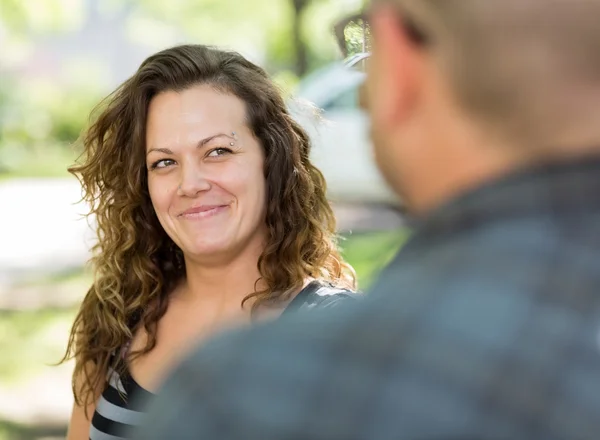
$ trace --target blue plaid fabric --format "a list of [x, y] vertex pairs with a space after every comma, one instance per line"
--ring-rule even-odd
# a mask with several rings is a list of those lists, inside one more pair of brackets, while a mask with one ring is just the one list
[[313, 440], [469, 440], [600, 440], [600, 158], [576, 163], [546, 166], [516, 174], [479, 189], [447, 205], [419, 224], [413, 237], [384, 272], [368, 299], [333, 310], [292, 316], [286, 320], [222, 337], [191, 355], [167, 381], [137, 438], [148, 440], [178, 439]]

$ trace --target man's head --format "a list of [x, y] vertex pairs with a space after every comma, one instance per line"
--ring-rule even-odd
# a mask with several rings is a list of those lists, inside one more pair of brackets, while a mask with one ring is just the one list
[[374, 0], [370, 16], [370, 33], [373, 40], [366, 91], [377, 160], [386, 178], [412, 209], [418, 212], [428, 211], [459, 193], [512, 170], [531, 163], [596, 152], [600, 152], [600, 0]]

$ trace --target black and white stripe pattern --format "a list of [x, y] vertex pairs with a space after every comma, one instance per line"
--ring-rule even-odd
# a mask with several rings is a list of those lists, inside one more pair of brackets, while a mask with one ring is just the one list
[[90, 429], [89, 440], [119, 440], [126, 439], [131, 428], [140, 424], [144, 414], [142, 407], [153, 395], [136, 383], [127, 371], [121, 378], [117, 372], [111, 369], [109, 373], [109, 383], [97, 403]]

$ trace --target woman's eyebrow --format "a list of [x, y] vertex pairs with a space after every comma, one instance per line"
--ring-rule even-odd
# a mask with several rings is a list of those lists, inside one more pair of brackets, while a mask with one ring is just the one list
[[[212, 135], [203, 139], [198, 142], [197, 147], [198, 148], [200, 148], [204, 146], [211, 141], [219, 137], [225, 136], [231, 139], [235, 139], [233, 137], [225, 133], [217, 133], [219, 134]], [[160, 152], [166, 154], [172, 155], [173, 151], [168, 148], [150, 148], [152, 149], [148, 150], [147, 155], [148, 155], [153, 152]]]
[[199, 148], [205, 145], [214, 139], [220, 137], [224, 136], [229, 138], [233, 139], [233, 137], [227, 134], [223, 133], [220, 133], [213, 135], [203, 139], [199, 142], [198, 143], [198, 148]]

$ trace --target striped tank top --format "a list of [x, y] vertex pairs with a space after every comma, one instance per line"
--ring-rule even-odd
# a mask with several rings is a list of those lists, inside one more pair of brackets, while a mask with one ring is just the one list
[[[132, 428], [143, 423], [145, 405], [153, 398], [154, 394], [146, 390], [136, 382], [127, 369], [122, 375], [111, 369], [108, 375], [108, 383], [97, 403], [91, 423], [89, 440], [125, 440], [130, 438]], [[283, 316], [291, 312], [308, 310], [316, 308], [320, 309], [333, 307], [347, 299], [356, 298], [356, 294], [346, 290], [338, 289], [319, 281], [313, 281], [308, 285], [291, 301], [282, 314]]]

